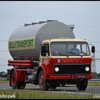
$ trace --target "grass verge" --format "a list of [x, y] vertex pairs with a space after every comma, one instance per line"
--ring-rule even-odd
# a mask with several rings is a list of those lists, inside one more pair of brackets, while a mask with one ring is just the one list
[[[88, 84], [88, 86], [100, 86], [100, 82], [93, 82], [89, 81]], [[0, 83], [9, 83], [9, 81], [7, 80], [0, 80]]]
[[88, 86], [100, 86], [100, 82], [88, 82]]
[[0, 83], [9, 83], [9, 81], [7, 80], [0, 80]]
[[[30, 90], [13, 90], [15, 91], [9, 90], [0, 90], [0, 97], [1, 95], [5, 97], [7, 98], [5, 99], [93, 99], [93, 95], [83, 96], [85, 95], [74, 95], [66, 93], [55, 93], [42, 91], [32, 90], [28, 91]], [[8, 97], [10, 98], [7, 97], [7, 96], [13, 96], [13, 98]], [[3, 97], [2, 98], [3, 100]]]

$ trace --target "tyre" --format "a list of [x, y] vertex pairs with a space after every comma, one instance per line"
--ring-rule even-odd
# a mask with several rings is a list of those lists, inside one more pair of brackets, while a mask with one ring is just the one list
[[44, 76], [44, 72], [41, 70], [39, 74], [38, 81], [40, 89], [44, 91], [48, 91], [49, 87], [48, 86]]
[[14, 70], [11, 74], [11, 85], [13, 89], [16, 89], [17, 87], [17, 81], [16, 76]]
[[24, 89], [26, 85], [24, 82], [19, 82], [17, 81], [15, 72], [13, 71], [11, 74], [11, 85], [13, 89]]
[[87, 87], [88, 84], [88, 80], [79, 80], [76, 82], [76, 86], [79, 91], [85, 91]]

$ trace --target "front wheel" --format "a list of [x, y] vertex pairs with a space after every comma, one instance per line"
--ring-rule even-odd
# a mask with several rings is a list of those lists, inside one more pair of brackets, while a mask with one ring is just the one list
[[76, 85], [76, 86], [79, 91], [85, 91], [87, 87], [88, 84], [88, 80], [77, 80]]
[[40, 89], [44, 91], [47, 91], [49, 88], [47, 84], [47, 82], [44, 76], [44, 72], [41, 70], [39, 74], [38, 81]]

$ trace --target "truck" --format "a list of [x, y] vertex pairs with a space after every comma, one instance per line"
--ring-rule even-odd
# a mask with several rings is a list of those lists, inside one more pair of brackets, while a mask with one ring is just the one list
[[[65, 86], [68, 84], [75, 84], [78, 90], [81, 91], [85, 91], [88, 85], [88, 80], [93, 78], [93, 75], [91, 70], [92, 58], [91, 53], [95, 53], [95, 46], [91, 46], [91, 51], [88, 42], [84, 39], [76, 39], [74, 33], [73, 34], [74, 25], [67, 25], [57, 20], [49, 20], [45, 21], [33, 22], [30, 24], [25, 24], [21, 27], [15, 30], [11, 35], [8, 42], [8, 46], [9, 52], [12, 58], [8, 60], [8, 66], [14, 66], [11, 69], [9, 77], [9, 85], [14, 89], [24, 89], [26, 85], [26, 84], [31, 83], [29, 84], [39, 85], [40, 90], [47, 91], [51, 89], [56, 89], [56, 87]], [[76, 45], [78, 50], [79, 50], [79, 55], [74, 52], [70, 51], [74, 46], [75, 45]]]

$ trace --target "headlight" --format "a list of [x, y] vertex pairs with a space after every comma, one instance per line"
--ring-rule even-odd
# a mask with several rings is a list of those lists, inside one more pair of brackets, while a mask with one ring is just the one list
[[58, 72], [59, 70], [59, 68], [57, 67], [55, 67], [55, 71]]
[[86, 69], [84, 70], [89, 71], [89, 67], [88, 66], [84, 68]]

